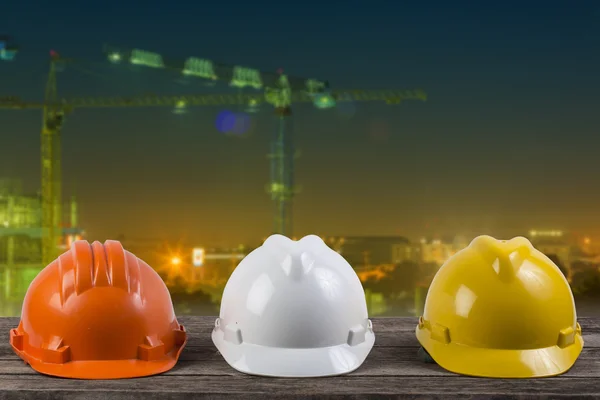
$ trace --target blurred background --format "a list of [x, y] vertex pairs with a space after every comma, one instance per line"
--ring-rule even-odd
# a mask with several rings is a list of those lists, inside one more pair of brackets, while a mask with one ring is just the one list
[[[332, 248], [342, 254], [353, 267], [363, 284], [370, 316], [421, 316], [428, 288], [434, 275], [447, 258], [469, 244], [469, 238], [461, 236], [412, 240], [399, 236], [338, 236], [321, 238]], [[153, 266], [169, 287], [177, 314], [185, 315], [217, 315], [222, 292], [231, 273], [244, 256], [258, 246], [259, 242], [243, 244], [233, 247], [197, 247], [183, 243], [170, 243], [154, 239], [129, 239], [124, 236], [117, 236], [124, 247]], [[522, 235], [529, 238], [534, 246], [555, 262], [571, 284], [579, 316], [600, 316], [600, 246], [594, 244], [589, 237], [581, 237], [557, 230], [550, 231], [530, 230]], [[39, 250], [39, 244], [33, 238], [23, 237], [2, 238], [1, 312], [3, 316], [16, 316], [20, 314], [21, 302], [29, 284], [42, 267], [30, 256]], [[67, 236], [68, 242], [81, 237], [77, 235]]]
[[19, 316], [23, 296], [35, 275], [75, 241], [116, 239], [159, 272], [171, 290], [177, 314], [217, 315], [223, 287], [238, 262], [273, 232], [297, 238], [316, 233], [348, 260], [362, 280], [371, 316], [419, 316], [431, 280], [444, 261], [482, 233], [502, 239], [525, 235], [560, 267], [572, 287], [580, 316], [600, 315], [600, 188], [598, 181], [600, 58], [600, 6], [597, 1], [551, 2], [541, 6], [514, 1], [480, 4], [440, 1], [413, 4], [385, 1], [352, 6], [345, 3], [305, 1], [300, 6], [265, 0], [259, 3], [235, 1], [219, 4], [146, 1], [142, 10], [135, 2], [110, 0], [94, 5], [68, 0], [57, 4], [23, 0], [2, 5], [0, 41], [0, 316]]

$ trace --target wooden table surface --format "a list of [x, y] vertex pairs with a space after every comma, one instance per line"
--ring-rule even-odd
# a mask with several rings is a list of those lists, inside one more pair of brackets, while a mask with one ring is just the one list
[[315, 399], [348, 398], [464, 399], [585, 398], [600, 398], [600, 319], [580, 318], [585, 344], [583, 351], [574, 367], [563, 376], [540, 379], [488, 379], [459, 376], [445, 371], [436, 365], [422, 363], [417, 360], [418, 343], [414, 334], [417, 318], [372, 318], [376, 339], [375, 346], [364, 364], [352, 374], [336, 377], [300, 379], [256, 377], [242, 374], [230, 368], [214, 347], [210, 336], [215, 317], [182, 317], [178, 319], [188, 330], [189, 340], [176, 368], [162, 375], [144, 378], [106, 381], [89, 381], [55, 378], [38, 374], [16, 356], [9, 345], [9, 329], [18, 326], [18, 318], [0, 318], [0, 399], [29, 399], [33, 398], [54, 399], [185, 399], [198, 398], [221, 399], [249, 398], [258, 399], [269, 398], [276, 399], [309, 398]]

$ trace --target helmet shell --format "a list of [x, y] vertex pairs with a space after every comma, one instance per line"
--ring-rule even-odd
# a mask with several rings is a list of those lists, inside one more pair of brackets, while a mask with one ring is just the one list
[[501, 241], [489, 236], [479, 236], [473, 240], [469, 246], [448, 259], [435, 276], [429, 289], [423, 314], [416, 331], [419, 341], [437, 363], [450, 371], [469, 375], [493, 377], [527, 377], [555, 375], [564, 372], [572, 366], [582, 348], [581, 330], [577, 322], [575, 304], [568, 282], [557, 266], [522, 236], [508, 241]]
[[39, 372], [62, 377], [93, 379], [125, 378], [156, 374], [170, 369], [174, 366], [186, 340], [185, 330], [176, 319], [168, 289], [160, 277], [151, 267], [121, 246], [118, 241], [95, 242], [90, 245], [86, 240], [75, 241], [71, 248], [41, 271], [31, 284], [24, 298], [20, 325], [11, 331], [11, 344], [16, 353]]
[[[290, 376], [310, 376], [333, 375], [352, 371], [361, 364], [373, 345], [374, 337], [368, 315], [364, 292], [358, 276], [342, 256], [331, 249], [317, 236], [309, 235], [296, 242], [281, 235], [272, 235], [262, 245], [242, 260], [229, 279], [223, 293], [219, 317], [213, 332], [213, 340], [227, 361], [235, 368], [243, 372], [265, 375]], [[338, 354], [339, 360], [330, 360], [331, 354]], [[300, 364], [301, 358], [310, 364]]]

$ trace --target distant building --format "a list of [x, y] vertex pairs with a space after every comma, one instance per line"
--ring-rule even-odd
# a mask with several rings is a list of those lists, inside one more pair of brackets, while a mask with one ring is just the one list
[[354, 267], [360, 266], [371, 265], [392, 264], [396, 262], [399, 247], [408, 245], [409, 241], [405, 237], [397, 236], [350, 236], [346, 237], [336, 237], [324, 238], [325, 242], [332, 248], [337, 251]]
[[549, 230], [545, 231], [539, 230], [529, 230], [528, 238], [536, 249], [548, 256], [552, 255], [557, 257], [560, 262], [566, 267], [568, 268], [572, 261], [573, 250], [573, 245], [570, 241], [568, 236], [563, 233], [565, 232], [558, 230]]
[[[21, 181], [17, 179], [0, 178], [0, 265], [24, 265], [41, 264], [42, 209], [40, 196], [24, 194]], [[77, 221], [77, 205], [73, 198], [71, 205], [70, 217], [62, 220], [69, 220], [69, 224], [61, 223], [62, 234], [60, 238], [60, 249], [65, 250], [73, 240], [79, 239], [84, 232], [72, 223]]]
[[441, 265], [451, 256], [462, 249], [468, 246], [469, 242], [467, 238], [462, 236], [449, 237], [438, 239], [433, 239], [423, 238], [417, 243], [408, 243], [395, 246], [394, 256], [394, 263], [410, 262], [421, 263], [429, 263]]
[[569, 265], [572, 260], [571, 256], [572, 254], [572, 246], [567, 244], [545, 243], [535, 243], [534, 246], [540, 251], [546, 255], [554, 255], [565, 265]]
[[457, 245], [454, 238], [450, 239], [428, 239], [424, 238], [420, 241], [422, 257], [421, 259], [423, 263], [433, 263], [441, 266], [445, 261], [458, 251]]
[[417, 264], [426, 263], [442, 264], [457, 251], [466, 246], [468, 242], [461, 237], [440, 239], [423, 239], [417, 243], [411, 243], [407, 238], [400, 236], [366, 236], [362, 237], [338, 237], [324, 238], [325, 242], [331, 247], [345, 257], [348, 262], [355, 267], [359, 267], [367, 265], [383, 265], [398, 264], [409, 262]]
[[184, 257], [184, 263], [189, 266], [189, 274], [186, 274], [187, 283], [191, 289], [198, 289], [210, 295], [213, 302], [219, 302], [221, 298], [223, 290], [229, 278], [237, 266], [247, 254], [247, 249], [240, 247], [231, 249], [221, 248], [212, 248], [196, 247], [191, 250], [190, 258]]
[[32, 228], [41, 226], [42, 213], [41, 212], [41, 205], [39, 196], [31, 195], [24, 195], [22, 192], [22, 185], [20, 181], [16, 179], [5, 179], [0, 179], [0, 223], [2, 228]]
[[395, 264], [400, 264], [405, 262], [418, 263], [422, 263], [422, 245], [419, 243], [402, 243], [393, 245], [392, 250], [392, 262]]

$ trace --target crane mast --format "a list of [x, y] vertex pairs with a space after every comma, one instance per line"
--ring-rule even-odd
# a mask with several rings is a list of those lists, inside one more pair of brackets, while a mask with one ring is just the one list
[[274, 111], [276, 118], [276, 123], [271, 144], [270, 160], [271, 180], [266, 192], [270, 193], [275, 209], [273, 223], [273, 232], [291, 237], [293, 230], [293, 218], [292, 209], [294, 196], [297, 192], [294, 182], [295, 170], [294, 166], [297, 155], [294, 149], [291, 102], [291, 89], [286, 75], [280, 75], [276, 90], [267, 88], [266, 95], [267, 101], [275, 106]]
[[291, 107], [284, 108], [276, 108], [275, 113], [277, 117], [271, 147], [270, 159], [271, 179], [268, 189], [275, 207], [273, 233], [279, 233], [283, 235], [291, 235], [293, 231], [293, 222], [292, 207], [294, 195], [298, 192], [294, 184], [295, 169], [294, 168], [295, 159], [297, 156], [294, 150], [293, 129], [292, 130]]
[[42, 211], [42, 262], [47, 265], [54, 260], [57, 255], [59, 233], [62, 223], [61, 180], [61, 148], [60, 135], [64, 116], [64, 112], [60, 106], [58, 101], [56, 77], [57, 57], [53, 55], [50, 61], [50, 65], [45, 92], [45, 101], [43, 109], [43, 119], [41, 135], [41, 165], [42, 191], [41, 195]]

